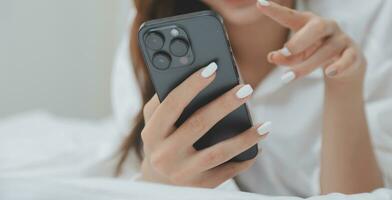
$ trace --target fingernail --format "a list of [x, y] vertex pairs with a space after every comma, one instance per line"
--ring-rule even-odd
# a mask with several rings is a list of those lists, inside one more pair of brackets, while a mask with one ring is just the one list
[[286, 47], [285, 47], [280, 50], [279, 51], [283, 56], [288, 57], [292, 55], [292, 54], [288, 48]]
[[216, 63], [214, 62], [211, 63], [206, 67], [202, 70], [201, 75], [204, 78], [208, 78], [212, 76], [217, 70], [218, 67]]
[[270, 122], [267, 122], [261, 125], [257, 130], [258, 134], [261, 136], [263, 136], [271, 132], [272, 128], [272, 122], [268, 121]]
[[238, 90], [236, 94], [237, 98], [242, 99], [243, 99], [249, 96], [253, 93], [253, 89], [250, 85], [246, 85], [244, 86]]
[[289, 83], [295, 79], [296, 77], [295, 73], [292, 71], [288, 71], [290, 72], [286, 72], [281, 78], [281, 80], [282, 82], [287, 84], [288, 83]]
[[336, 76], [338, 72], [337, 71], [335, 68], [329, 67], [331, 68], [327, 68], [325, 72], [328, 77], [332, 77]]
[[258, 0], [258, 3], [262, 6], [269, 6], [270, 4], [271, 3], [267, 0]]

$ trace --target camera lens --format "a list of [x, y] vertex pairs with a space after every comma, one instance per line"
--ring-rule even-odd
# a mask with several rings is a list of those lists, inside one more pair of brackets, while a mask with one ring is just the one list
[[152, 60], [155, 67], [161, 70], [165, 70], [166, 69], [170, 66], [171, 60], [170, 56], [166, 53], [162, 52], [160, 52], [154, 55]]
[[146, 43], [147, 47], [153, 50], [158, 50], [162, 48], [164, 44], [164, 39], [162, 35], [158, 33], [154, 32], [152, 33], [150, 33], [146, 38]]
[[189, 48], [188, 42], [183, 39], [176, 38], [178, 39], [174, 39], [171, 43], [170, 48], [171, 53], [176, 56], [179, 57], [185, 56], [188, 52]]

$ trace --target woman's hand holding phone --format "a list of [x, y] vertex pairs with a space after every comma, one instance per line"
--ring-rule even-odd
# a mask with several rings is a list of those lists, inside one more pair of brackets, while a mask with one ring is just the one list
[[238, 85], [220, 97], [206, 105], [197, 111], [183, 123], [180, 127], [176, 128], [175, 124], [183, 111], [190, 102], [205, 88], [215, 79], [218, 66], [214, 62], [203, 68], [192, 75], [176, 88], [174, 88], [161, 104], [156, 94], [145, 106], [144, 109], [145, 127], [142, 132], [142, 138], [144, 146], [144, 159], [142, 163], [142, 180], [177, 185], [186, 186], [207, 187], [212, 188], [217, 186], [247, 169], [253, 164], [255, 159], [239, 163], [231, 162], [225, 163], [237, 155], [255, 145], [269, 133], [270, 123], [265, 123], [251, 128], [243, 133], [200, 151], [194, 149], [193, 144], [199, 139], [218, 122], [227, 115], [248, 101], [252, 94], [253, 90], [250, 85]]

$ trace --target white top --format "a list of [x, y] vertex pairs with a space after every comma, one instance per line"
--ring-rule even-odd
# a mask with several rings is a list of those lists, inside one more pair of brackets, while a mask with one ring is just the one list
[[[320, 70], [300, 80], [295, 81], [287, 85], [283, 85], [280, 80], [283, 70], [277, 67], [256, 90], [254, 96], [249, 105], [254, 122], [272, 121], [274, 125], [273, 131], [267, 140], [262, 142], [263, 153], [258, 158], [254, 166], [247, 172], [240, 175], [239, 179], [246, 189], [252, 192], [273, 195], [313, 196], [319, 193], [319, 164], [321, 144], [320, 139], [321, 135], [324, 87], [322, 71]], [[335, 19], [341, 26], [362, 48], [368, 60], [368, 69], [366, 81], [365, 97], [368, 120], [375, 149], [387, 186], [392, 188], [392, 67], [392, 1], [382, 0], [375, 0], [369, 1], [359, 0], [310, 0], [299, 2], [299, 8], [308, 10], [324, 17]], [[118, 125], [124, 132], [129, 131], [130, 123], [135, 115], [141, 107], [140, 96], [131, 65], [129, 61], [128, 38], [125, 38], [120, 48], [113, 74], [113, 104], [115, 115]]]

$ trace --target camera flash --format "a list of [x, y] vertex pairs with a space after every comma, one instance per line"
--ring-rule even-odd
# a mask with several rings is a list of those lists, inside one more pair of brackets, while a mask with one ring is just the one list
[[180, 59], [180, 63], [183, 65], [185, 65], [189, 63], [189, 59], [186, 57], [181, 57]]
[[173, 37], [177, 37], [179, 35], [179, 31], [176, 29], [172, 29], [171, 32], [170, 32]]

